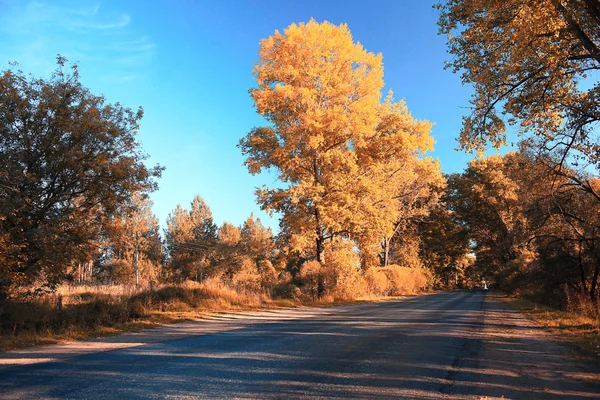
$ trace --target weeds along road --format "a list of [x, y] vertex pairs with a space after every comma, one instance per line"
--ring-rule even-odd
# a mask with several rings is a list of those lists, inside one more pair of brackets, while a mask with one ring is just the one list
[[0, 398], [89, 398], [104, 399], [127, 398], [267, 398], [287, 399], [300, 398], [500, 398], [600, 398], [600, 375], [596, 367], [569, 357], [567, 349], [551, 340], [544, 332], [484, 293], [472, 291], [440, 293], [394, 301], [331, 308], [266, 311], [226, 316], [206, 321], [190, 322], [152, 330], [68, 346], [55, 346], [2, 354], [0, 358]]

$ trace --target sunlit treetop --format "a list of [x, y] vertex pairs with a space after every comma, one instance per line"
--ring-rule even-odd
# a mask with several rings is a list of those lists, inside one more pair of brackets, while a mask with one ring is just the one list
[[368, 52], [360, 43], [354, 41], [347, 26], [311, 20], [307, 23], [292, 24], [282, 33], [278, 31], [260, 42], [259, 60], [254, 69], [257, 87], [249, 91], [257, 110], [270, 124], [265, 127], [254, 128], [240, 143], [249, 171], [254, 174], [271, 168], [286, 187], [274, 189], [264, 188], [258, 191], [258, 201], [265, 210], [282, 212], [282, 230], [302, 236], [307, 244], [317, 243], [317, 259], [321, 262], [324, 255], [324, 241], [342, 235], [359, 235], [377, 209], [373, 204], [390, 204], [390, 210], [396, 194], [390, 181], [403, 170], [408, 157], [417, 157], [432, 149], [433, 141], [430, 136], [431, 122], [415, 120], [403, 102], [395, 103], [391, 95], [383, 99], [383, 67], [381, 55]]

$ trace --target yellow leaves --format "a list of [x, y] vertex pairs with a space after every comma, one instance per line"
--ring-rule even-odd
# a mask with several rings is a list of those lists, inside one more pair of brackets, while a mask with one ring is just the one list
[[[283, 35], [278, 32], [270, 38], [261, 41], [260, 61], [253, 70], [259, 87], [252, 92], [259, 113], [275, 110], [285, 111], [288, 123], [296, 121], [305, 115], [324, 108], [329, 111], [329, 115], [314, 114], [315, 124], [332, 133], [338, 127], [330, 126], [327, 122], [335, 122], [338, 118], [329, 118], [331, 111], [336, 110], [335, 114], [346, 115], [356, 124], [360, 118], [348, 115], [348, 107], [352, 106], [355, 113], [362, 109], [364, 114], [367, 105], [376, 105], [380, 90], [383, 85], [381, 57], [367, 53], [359, 44], [354, 44], [348, 28], [344, 25], [337, 27], [327, 22], [320, 24], [312, 20], [306, 24], [293, 24], [285, 30]], [[365, 105], [357, 108], [354, 103], [360, 103]], [[353, 97], [359, 99], [350, 101]]]
[[238, 245], [241, 241], [242, 236], [240, 228], [239, 228], [228, 222], [224, 222], [222, 226], [218, 230], [217, 237], [220, 242], [232, 247]]
[[[379, 237], [390, 230], [400, 208], [427, 196], [430, 184], [442, 180], [438, 164], [421, 156], [433, 148], [433, 139], [430, 135], [432, 123], [414, 119], [403, 102], [394, 102], [391, 92], [382, 104], [383, 72], [382, 55], [370, 53], [354, 41], [347, 26], [311, 20], [307, 23], [294, 24], [260, 42], [260, 58], [253, 71], [258, 86], [250, 91], [258, 112], [270, 122], [270, 128], [255, 128], [239, 145], [247, 156], [246, 164], [251, 173], [258, 173], [265, 168], [274, 168], [285, 187], [278, 189], [265, 188], [257, 192], [259, 202], [265, 210], [282, 212], [282, 224], [291, 234], [308, 240], [304, 244], [342, 235], [356, 239], [360, 236]], [[409, 190], [414, 192], [411, 202], [407, 200]]]

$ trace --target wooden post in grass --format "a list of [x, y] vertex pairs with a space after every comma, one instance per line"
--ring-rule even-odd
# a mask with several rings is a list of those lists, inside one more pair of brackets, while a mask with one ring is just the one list
[[137, 231], [136, 230], [136, 236], [135, 251], [134, 262], [135, 278], [135, 282], [136, 288], [139, 284], [139, 235]]

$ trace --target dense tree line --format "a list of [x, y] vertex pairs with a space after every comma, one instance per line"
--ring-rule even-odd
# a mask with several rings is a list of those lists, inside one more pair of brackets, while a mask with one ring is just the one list
[[[209, 206], [197, 195], [187, 209], [178, 205], [168, 217], [163, 241], [146, 195], [157, 187], [153, 178], [160, 176], [161, 168], [147, 169], [135, 138], [141, 114], [93, 95], [79, 83], [76, 66], [70, 69], [60, 57], [58, 70], [49, 80], [35, 79], [12, 69], [5, 71], [2, 82], [2, 224], [2, 290], [4, 294], [29, 293], [64, 282], [148, 284], [171, 281], [217, 279], [246, 288], [292, 294], [305, 288], [317, 295], [363, 291], [367, 270], [393, 264], [424, 270], [419, 228], [440, 206], [445, 181], [438, 162], [425, 154], [433, 149], [431, 123], [412, 118], [405, 103], [383, 95], [383, 68], [380, 55], [371, 54], [353, 40], [347, 27], [314, 22], [292, 26], [261, 42], [260, 60], [254, 71], [258, 87], [250, 91], [258, 110], [271, 125], [255, 129], [239, 142], [251, 174], [266, 168], [277, 170], [282, 186], [258, 190], [258, 201], [265, 210], [281, 213], [280, 233], [276, 236], [251, 215], [241, 226], [215, 224]], [[389, 274], [378, 281], [393, 280]]]
[[527, 284], [550, 297], [561, 298], [571, 290], [586, 295], [592, 302], [597, 302], [600, 255], [598, 244], [600, 205], [599, 157], [600, 89], [597, 72], [600, 68], [600, 3], [594, 0], [502, 1], [449, 0], [438, 4], [440, 33], [448, 35], [449, 52], [453, 57], [448, 66], [461, 74], [462, 81], [474, 87], [470, 115], [465, 118], [459, 141], [464, 149], [481, 152], [488, 143], [498, 147], [507, 142], [506, 126], [514, 126], [526, 139], [521, 151], [504, 157], [493, 157], [473, 162], [463, 174], [452, 177], [450, 195], [453, 205], [471, 235], [478, 264], [489, 271], [501, 285], [523, 290]]
[[[449, 178], [448, 191], [448, 205], [468, 233], [476, 259], [475, 267], [482, 275], [507, 291], [516, 291], [560, 304], [570, 294], [576, 294], [597, 302], [598, 296], [598, 277], [600, 272], [598, 230], [598, 205], [564, 177], [558, 177], [550, 167], [555, 161], [539, 157], [524, 147], [520, 151], [509, 153], [503, 156], [497, 155], [472, 161], [462, 174], [454, 174]], [[599, 185], [598, 180], [592, 180], [592, 185]], [[564, 173], [575, 176], [572, 170]]]
[[[249, 91], [257, 111], [268, 125], [252, 129], [238, 144], [250, 174], [273, 171], [279, 180], [273, 187], [257, 188], [257, 200], [262, 209], [281, 216], [277, 235], [252, 215], [241, 225], [215, 224], [209, 205], [197, 195], [186, 209], [179, 205], [170, 213], [162, 236], [148, 196], [162, 167], [147, 168], [135, 137], [142, 114], [93, 95], [79, 83], [76, 66], [70, 71], [61, 57], [58, 71], [48, 80], [36, 79], [9, 68], [0, 80], [0, 294], [4, 297], [50, 289], [62, 282], [148, 284], [172, 282], [217, 280], [239, 288], [290, 297], [353, 297], [363, 294], [396, 294], [429, 286], [458, 287], [479, 285], [483, 279], [504, 289], [560, 302], [573, 293], [597, 302], [600, 270], [600, 181], [598, 177], [598, 83], [578, 85], [588, 72], [599, 69], [597, 2], [525, 1], [488, 2], [457, 0], [439, 4], [441, 33], [448, 34], [452, 65], [474, 89], [472, 115], [465, 117], [459, 141], [464, 149], [480, 153], [461, 174], [442, 175], [439, 162], [427, 154], [434, 149], [430, 122], [412, 117], [405, 102], [384, 94], [382, 55], [370, 53], [353, 39], [347, 26], [313, 21], [293, 25], [261, 41], [259, 59], [253, 70], [257, 86]], [[483, 157], [486, 144], [504, 145], [506, 125], [516, 125], [525, 137], [517, 152]]]

